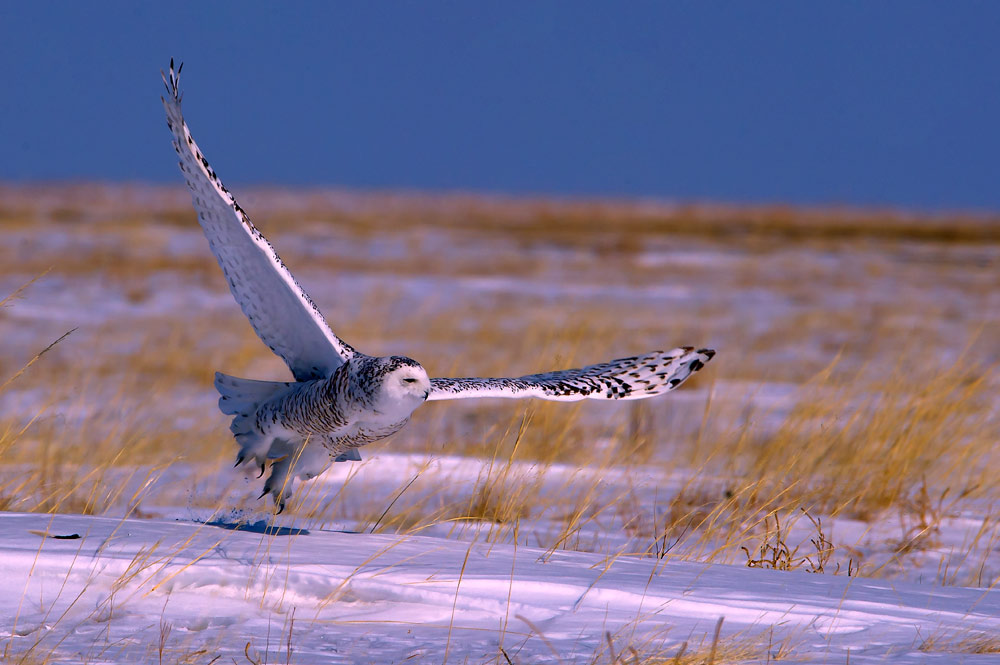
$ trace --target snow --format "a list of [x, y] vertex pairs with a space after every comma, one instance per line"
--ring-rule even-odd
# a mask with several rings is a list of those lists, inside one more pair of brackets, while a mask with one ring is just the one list
[[[718, 619], [723, 619], [718, 648], [740, 662], [762, 662], [779, 654], [786, 662], [916, 663], [965, 645], [1000, 633], [1000, 590], [754, 568], [736, 563], [705, 563], [702, 543], [681, 543], [666, 556], [636, 555], [637, 543], [605, 523], [596, 528], [589, 552], [566, 551], [543, 545], [558, 520], [543, 513], [524, 519], [514, 537], [496, 537], [506, 527], [486, 522], [442, 524], [411, 534], [371, 533], [367, 523], [267, 513], [265, 501], [246, 509], [211, 510], [194, 507], [193, 492], [222, 506], [236, 505], [257, 487], [234, 471], [220, 468], [196, 478], [195, 470], [179, 464], [158, 474], [135, 473], [139, 491], [174, 502], [172, 506], [145, 499], [140, 510], [153, 519], [90, 515], [0, 513], [0, 578], [7, 582], [0, 596], [0, 643], [13, 663], [26, 654], [54, 663], [101, 662], [183, 662], [186, 657], [243, 661], [312, 663], [469, 662], [561, 663], [610, 662], [608, 636], [616, 653], [672, 656], [681, 648], [708, 653]], [[365, 497], [387, 506], [407, 477], [424, 474], [405, 494], [404, 504], [445, 487], [470, 487], [490, 471], [487, 459], [384, 454], [369, 455], [361, 465], [341, 464], [298, 492], [341, 497], [336, 513], [362, 515]], [[543, 492], [573, 492], [575, 482], [613, 496], [627, 486], [643, 500], [684, 480], [650, 470], [518, 464], [505, 470], [512, 477], [538, 477]], [[957, 518], [942, 531], [975, 533], [983, 520]], [[853, 527], [843, 519], [828, 526], [842, 540]], [[984, 656], [948, 652], [946, 661], [961, 656], [969, 663]], [[154, 494], [156, 485], [174, 489], [176, 495]]]
[[[577, 416], [593, 465], [515, 463], [426, 452], [447, 440], [451, 451], [491, 451], [515, 411], [486, 411], [488, 404], [427, 405], [394, 440], [365, 449], [363, 463], [338, 465], [300, 490], [287, 514], [274, 518], [257, 498], [261, 481], [230, 469], [232, 444], [202, 366], [259, 378], [283, 377], [284, 369], [248, 331], [191, 217], [137, 224], [92, 203], [85, 220], [9, 226], [0, 253], [0, 297], [54, 265], [19, 301], [0, 310], [3, 380], [65, 330], [79, 330], [0, 396], [0, 424], [16, 432], [32, 418], [52, 431], [28, 430], [15, 444], [30, 452], [58, 440], [51, 459], [91, 441], [182, 440], [226, 448], [225, 463], [192, 456], [161, 467], [112, 466], [100, 469], [103, 486], [79, 467], [80, 495], [125, 486], [119, 500], [100, 503], [101, 515], [22, 514], [43, 497], [6, 492], [0, 499], [0, 612], [0, 663], [13, 662], [582, 663], [641, 662], [671, 662], [682, 645], [705, 658], [722, 617], [717, 662], [843, 663], [994, 662], [1000, 645], [1000, 533], [994, 492], [940, 511], [919, 547], [904, 547], [921, 516], [892, 510], [863, 519], [818, 515], [836, 551], [824, 574], [749, 568], [741, 544], [756, 554], [761, 524], [738, 524], [739, 532], [673, 534], [661, 559], [650, 545], [674, 499], [692, 486], [717, 500], [733, 483], [706, 455], [674, 457], [684, 437], [704, 439], [747, 422], [762, 440], [795, 409], [809, 379], [844, 352], [842, 367], [861, 366], [904, 336], [919, 341], [920, 358], [948, 366], [976, 330], [986, 351], [974, 357], [984, 368], [997, 359], [996, 245], [936, 245], [921, 243], [752, 245], [666, 236], [645, 238], [632, 254], [577, 240], [565, 243], [461, 227], [352, 227], [331, 223], [328, 211], [287, 228], [276, 223], [271, 239], [340, 333], [352, 326], [364, 334], [347, 337], [369, 352], [403, 352], [443, 373], [542, 369], [517, 336], [526, 327], [545, 350], [587, 360], [677, 343], [699, 343], [721, 349], [710, 372], [642, 415], [657, 445], [648, 466], [611, 456], [632, 414], [615, 404], [592, 404]], [[488, 483], [528, 504], [517, 522], [474, 521], [455, 513]], [[192, 362], [147, 399], [152, 368], [135, 359], [160, 353]], [[816, 530], [801, 514], [781, 515], [790, 546], [807, 553]], [[303, 205], [301, 193], [254, 197], [242, 201], [257, 213]], [[365, 211], [374, 204], [332, 194], [322, 205]], [[21, 457], [0, 467], [0, 482], [32, 472]], [[162, 193], [190, 217], [186, 191]], [[846, 575], [851, 556], [864, 562], [864, 577]], [[578, 497], [587, 497], [585, 516], [569, 524]], [[258, 356], [240, 358], [236, 352], [248, 338]], [[860, 390], [839, 402], [848, 407], [869, 397]], [[484, 319], [494, 334], [477, 347]], [[548, 339], [565, 325], [581, 332], [561, 337]], [[714, 418], [702, 432], [709, 394]]]
[[721, 644], [767, 635], [774, 645], [787, 638], [794, 647], [793, 661], [852, 663], [924, 662], [928, 654], [917, 649], [927, 637], [1000, 634], [1000, 591], [751, 569], [743, 567], [571, 552], [548, 553], [537, 548], [451, 541], [430, 537], [353, 533], [288, 525], [269, 536], [262, 522], [240, 527], [233, 523], [8, 513], [0, 516], [0, 574], [7, 582], [0, 609], [12, 653], [48, 655], [50, 662], [155, 662], [165, 627], [171, 627], [163, 645], [169, 653], [204, 649], [242, 661], [245, 649], [267, 661], [323, 663], [386, 663], [425, 655], [433, 662], [485, 662], [502, 658], [500, 647], [516, 662], [588, 662], [607, 645], [607, 632], [619, 653], [631, 646], [670, 652], [684, 642], [709, 645], [717, 620], [724, 617]]

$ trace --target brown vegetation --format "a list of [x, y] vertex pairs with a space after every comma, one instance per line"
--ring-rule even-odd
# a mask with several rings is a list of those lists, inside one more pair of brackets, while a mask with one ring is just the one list
[[[967, 506], [987, 505], [998, 499], [995, 458], [1000, 321], [996, 313], [1000, 220], [973, 216], [917, 216], [898, 213], [589, 202], [560, 202], [308, 192], [251, 192], [243, 201], [343, 337], [368, 352], [412, 354], [437, 375], [524, 373], [685, 343], [715, 346], [720, 356], [677, 394], [641, 405], [463, 403], [427, 405], [393, 440], [371, 449], [489, 457], [494, 462], [474, 486], [406, 487], [406, 502], [358, 504], [349, 481], [333, 497], [305, 488], [292, 509], [321, 521], [349, 516], [365, 529], [417, 531], [439, 524], [488, 523], [494, 540], [513, 539], [524, 519], [556, 517], [562, 527], [544, 543], [550, 548], [589, 547], [588, 527], [611, 522], [642, 546], [637, 554], [664, 556], [682, 539], [687, 555], [714, 560], [763, 560], [769, 519], [796, 520], [815, 539], [802, 514], [873, 522], [890, 516], [903, 524], [894, 550], [898, 560], [933, 548], [936, 524]], [[0, 398], [0, 501], [10, 510], [97, 512], [134, 510], [158, 500], [150, 476], [181, 460], [211, 473], [231, 458], [233, 449], [210, 387], [214, 370], [263, 378], [285, 376], [285, 369], [256, 338], [230, 299], [181, 189], [82, 187], [0, 189], [0, 267], [8, 291], [48, 270], [44, 278], [0, 309], [0, 330], [8, 341], [0, 366]], [[632, 495], [601, 492], [601, 473], [639, 465], [686, 477], [679, 490], [650, 505]], [[572, 475], [562, 492], [542, 491], [541, 479], [558, 463], [589, 468], [593, 475]], [[36, 361], [35, 354], [72, 327], [79, 330]]]

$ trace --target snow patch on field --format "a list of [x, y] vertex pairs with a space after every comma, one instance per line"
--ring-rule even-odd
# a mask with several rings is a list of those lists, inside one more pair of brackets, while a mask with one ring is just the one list
[[[616, 650], [671, 651], [684, 642], [709, 644], [718, 618], [724, 617], [721, 645], [749, 642], [766, 633], [775, 645], [786, 638], [793, 647], [792, 661], [833, 662], [894, 662], [922, 662], [928, 654], [917, 650], [926, 638], [1000, 633], [1000, 590], [951, 588], [720, 565], [570, 552], [412, 536], [364, 534], [287, 526], [269, 535], [265, 526], [63, 515], [0, 514], [0, 574], [6, 582], [0, 601], [0, 626], [10, 654], [48, 655], [51, 662], [155, 662], [160, 647], [174, 656], [199, 650], [243, 660], [245, 650], [267, 660], [336, 663], [392, 662], [423, 655], [437, 662], [481, 662], [502, 659], [501, 648], [516, 662], [590, 662], [611, 634]], [[753, 660], [767, 658], [766, 645]]]

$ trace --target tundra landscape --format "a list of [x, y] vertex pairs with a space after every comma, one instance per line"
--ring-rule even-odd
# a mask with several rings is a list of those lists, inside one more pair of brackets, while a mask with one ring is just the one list
[[605, 663], [988, 662], [1000, 649], [1000, 479], [997, 475], [1000, 428], [1000, 219], [986, 215], [927, 215], [881, 210], [675, 205], [655, 201], [563, 200], [308, 189], [236, 191], [239, 200], [340, 336], [371, 355], [410, 355], [435, 376], [516, 376], [686, 345], [716, 349], [714, 361], [673, 393], [639, 402], [476, 400], [424, 404], [404, 430], [300, 487], [282, 515], [261, 493], [254, 470], [233, 467], [236, 449], [212, 385], [214, 373], [288, 381], [288, 368], [259, 341], [230, 295], [182, 186], [0, 185], [0, 576], [0, 661], [14, 663]]

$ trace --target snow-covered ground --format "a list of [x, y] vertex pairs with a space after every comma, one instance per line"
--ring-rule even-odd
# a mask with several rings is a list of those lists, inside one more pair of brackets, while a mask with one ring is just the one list
[[995, 657], [956, 653], [1000, 636], [1000, 590], [959, 588], [646, 558], [618, 557], [427, 537], [372, 534], [283, 526], [270, 536], [263, 522], [234, 529], [233, 523], [8, 513], [0, 515], [0, 568], [5, 590], [0, 599], [8, 660], [15, 662], [26, 654], [51, 662], [206, 662], [219, 654], [227, 662], [380, 663], [403, 662], [611, 662], [610, 648], [630, 663], [631, 650], [673, 656], [683, 644], [707, 657], [720, 618], [719, 662], [752, 661], [880, 663], [941, 662], [995, 662]]
[[[542, 513], [513, 525], [447, 520], [408, 533], [371, 533], [371, 522], [270, 515], [263, 501], [234, 509], [255, 486], [236, 471], [219, 468], [186, 485], [197, 471], [183, 465], [160, 472], [137, 474], [136, 493], [165, 497], [154, 486], [163, 483], [185, 507], [172, 507], [139, 500], [130, 512], [144, 517], [0, 513], [0, 642], [12, 663], [28, 654], [46, 662], [206, 662], [219, 655], [227, 662], [369, 663], [420, 662], [612, 663], [611, 651], [631, 664], [633, 648], [643, 659], [673, 656], [682, 648], [707, 658], [719, 619], [723, 619], [716, 662], [841, 662], [846, 663], [977, 662], [975, 651], [1000, 649], [1000, 590], [821, 574], [748, 568], [744, 563], [707, 563], [696, 533], [673, 544], [665, 555], [641, 551], [650, 544], [628, 535], [612, 507], [576, 534], [591, 551], [570, 551], [551, 545], [560, 527], [558, 518]], [[336, 513], [363, 515], [365, 498], [387, 507], [403, 487], [400, 503], [420, 503], [447, 487], [467, 490], [490, 472], [488, 460], [383, 454], [358, 465], [340, 465], [301, 490], [307, 496], [341, 496]], [[509, 477], [541, 477], [542, 491], [573, 491], [574, 484], [608, 494], [610, 508], [625, 488], [645, 502], [656, 492], [668, 493], [681, 478], [657, 477], [653, 471], [515, 465], [505, 470]], [[925, 554], [929, 566], [964, 553], [983, 521], [955, 519], [940, 525], [938, 548]], [[833, 520], [825, 529], [838, 544], [857, 537], [853, 551], [878, 547], [880, 527]], [[998, 565], [992, 539], [983, 550], [984, 561], [967, 561], [967, 565]], [[219, 509], [202, 508], [205, 497], [218, 502]]]
[[[261, 481], [231, 468], [233, 446], [210, 385], [214, 369], [259, 378], [285, 378], [285, 369], [253, 335], [227, 292], [182, 191], [84, 187], [75, 192], [0, 188], [0, 298], [51, 267], [17, 302], [0, 310], [0, 384], [70, 327], [77, 331], [0, 392], [0, 590], [0, 662], [25, 663], [340, 663], [701, 663], [715, 647], [715, 662], [905, 663], [993, 662], [1000, 650], [1000, 489], [987, 473], [953, 486], [934, 476], [870, 510], [803, 513], [804, 503], [738, 494], [753, 483], [754, 466], [724, 457], [736, 449], [749, 460], [810, 396], [802, 441], [852, 419], [864, 404], [880, 405], [876, 382], [833, 392], [856, 377], [890, 375], [896, 366], [971, 367], [967, 399], [947, 403], [984, 427], [955, 435], [954, 445], [996, 431], [995, 366], [1000, 357], [1000, 245], [890, 238], [820, 239], [644, 232], [641, 237], [585, 225], [548, 229], [545, 215], [492, 223], [505, 202], [436, 202], [404, 197], [269, 193], [240, 197], [250, 211], [274, 215], [266, 232], [341, 335], [366, 352], [411, 354], [438, 375], [527, 372], [686, 343], [718, 348], [713, 364], [674, 394], [649, 404], [537, 407], [522, 444], [534, 452], [507, 460], [524, 406], [483, 402], [426, 405], [402, 432], [299, 488], [287, 513], [276, 517], [258, 496]], [[798, 571], [747, 566], [786, 544]], [[790, 477], [772, 491], [801, 490], [806, 478]], [[848, 381], [816, 385], [828, 366]], [[774, 507], [782, 529], [761, 521]], [[990, 468], [987, 453], [966, 465]], [[829, 545], [822, 573], [810, 574]], [[818, 409], [828, 395], [835, 411]]]

